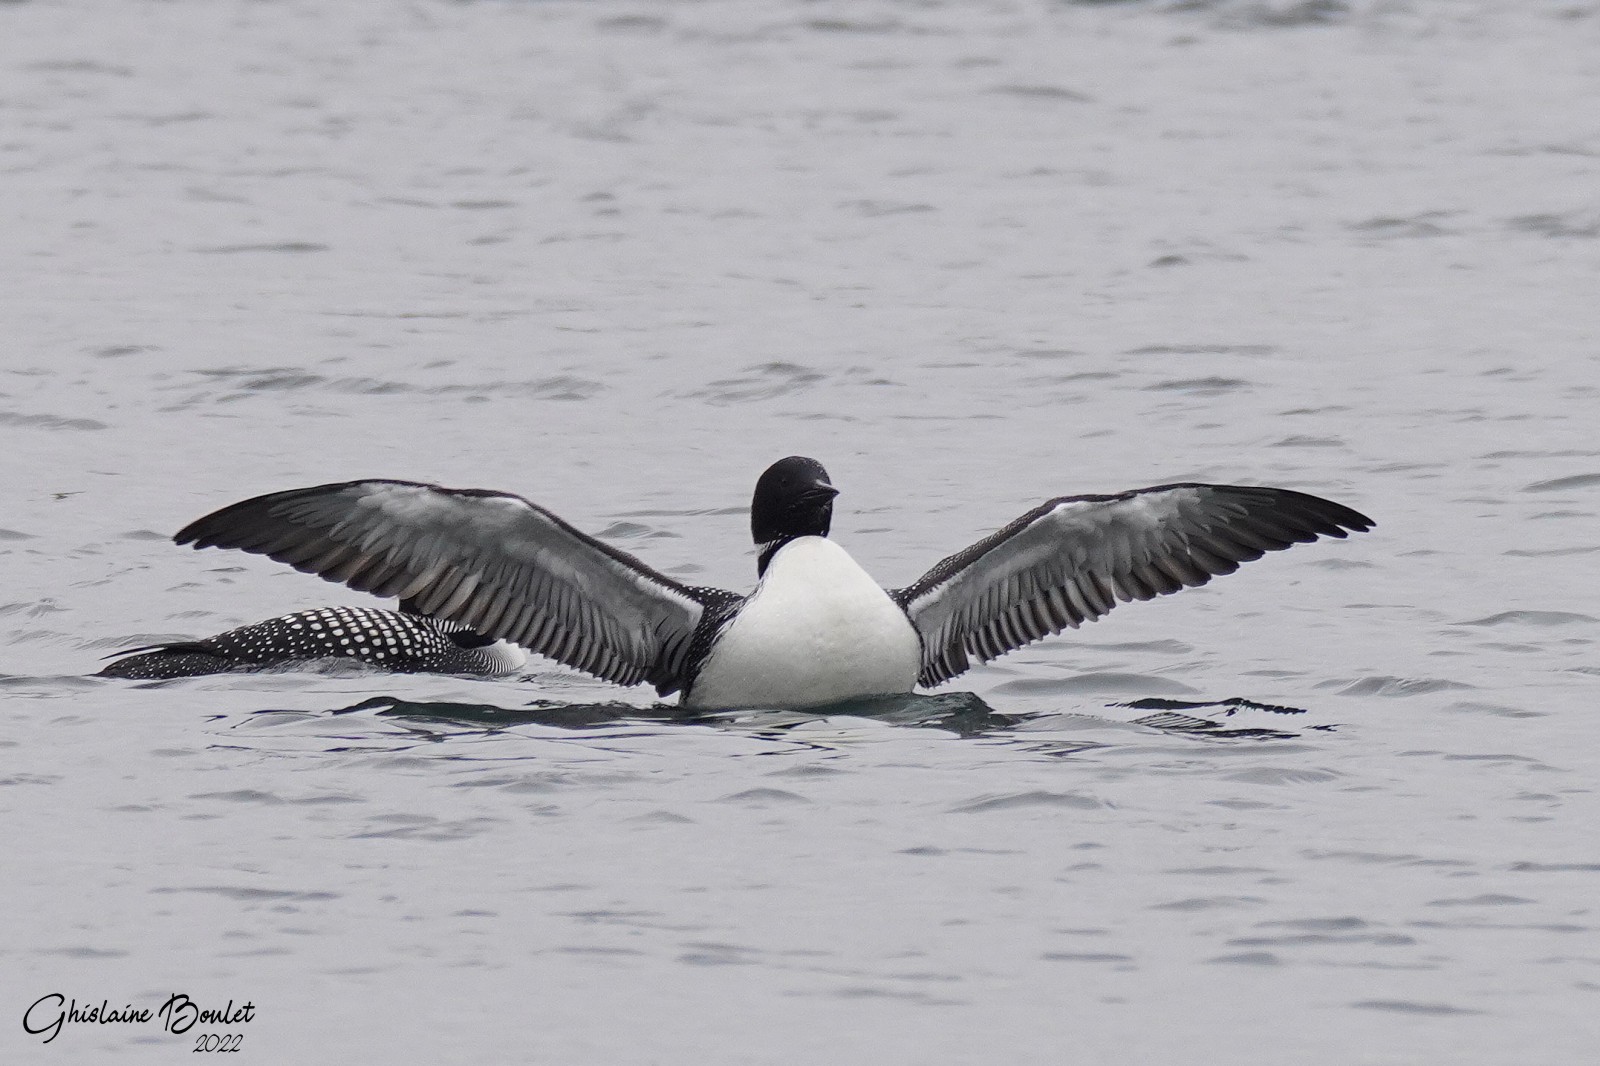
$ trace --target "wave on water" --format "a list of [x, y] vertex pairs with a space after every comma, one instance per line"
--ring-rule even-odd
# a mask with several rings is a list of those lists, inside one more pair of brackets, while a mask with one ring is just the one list
[[1339, 24], [1349, 20], [1373, 5], [1349, 0], [1070, 0], [1076, 6], [1111, 6], [1143, 7], [1176, 14], [1209, 14], [1222, 25], [1234, 29], [1263, 28], [1287, 28]]

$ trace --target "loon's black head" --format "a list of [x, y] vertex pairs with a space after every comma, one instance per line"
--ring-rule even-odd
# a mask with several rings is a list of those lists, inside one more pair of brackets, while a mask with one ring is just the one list
[[792, 455], [774, 464], [763, 473], [756, 484], [751, 507], [751, 523], [753, 542], [759, 547], [758, 574], [763, 574], [773, 554], [788, 541], [805, 536], [827, 536], [831, 525], [832, 501], [839, 491], [830, 484], [826, 470], [814, 459]]

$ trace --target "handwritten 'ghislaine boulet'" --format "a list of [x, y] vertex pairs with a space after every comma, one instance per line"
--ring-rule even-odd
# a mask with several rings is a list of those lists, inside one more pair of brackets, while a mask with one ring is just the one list
[[263, 555], [361, 591], [400, 597], [426, 615], [451, 620], [622, 686], [646, 682], [696, 708], [804, 707], [940, 684], [989, 659], [1108, 613], [1119, 600], [1147, 599], [1204, 583], [1270, 551], [1372, 527], [1372, 521], [1347, 506], [1284, 489], [1182, 483], [1106, 495], [1063, 496], [1037, 507], [989, 537], [945, 559], [908, 588], [884, 590], [828, 536], [836, 490], [817, 460], [791, 456], [769, 467], [757, 482], [750, 512], [760, 581], [750, 595], [679, 583], [515, 494], [391, 480], [365, 480], [271, 493], [226, 507], [191, 524], [174, 538], [181, 545], [234, 548]]

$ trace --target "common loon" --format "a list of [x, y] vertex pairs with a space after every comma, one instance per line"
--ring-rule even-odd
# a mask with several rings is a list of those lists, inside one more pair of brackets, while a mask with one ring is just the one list
[[374, 668], [403, 673], [429, 672], [497, 676], [514, 672], [527, 662], [527, 653], [513, 644], [477, 633], [459, 622], [437, 619], [417, 612], [411, 604], [403, 602], [401, 612], [375, 608], [336, 606], [298, 612], [239, 628], [204, 639], [133, 648], [116, 653], [117, 658], [99, 671], [97, 676], [141, 680], [199, 676], [226, 672], [258, 670], [313, 661], [354, 661]]
[[515, 494], [394, 480], [361, 480], [272, 493], [224, 507], [176, 534], [176, 543], [242, 549], [378, 596], [400, 596], [422, 613], [455, 621], [620, 685], [647, 683], [693, 708], [811, 707], [860, 696], [901, 693], [951, 680], [972, 666], [1107, 613], [1117, 604], [1198, 586], [1270, 551], [1373, 527], [1370, 518], [1340, 504], [1292, 490], [1185, 483], [1049, 500], [985, 539], [943, 560], [909, 587], [884, 590], [828, 537], [836, 489], [816, 460], [792, 455], [767, 468], [756, 484], [750, 512], [759, 583], [750, 595], [679, 583]]

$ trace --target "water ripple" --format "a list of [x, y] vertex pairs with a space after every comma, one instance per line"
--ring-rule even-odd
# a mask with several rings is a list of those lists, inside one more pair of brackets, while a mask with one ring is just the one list
[[983, 796], [950, 808], [950, 813], [982, 813], [1039, 807], [1084, 810], [1100, 809], [1109, 805], [1102, 801], [1077, 792], [1062, 793], [1033, 790], [1019, 793]]
[[1426, 1016], [1439, 1016], [1485, 1014], [1482, 1010], [1458, 1007], [1441, 1003], [1427, 1003], [1405, 1000], [1364, 1000], [1351, 1003], [1353, 1008]]
[[1522, 491], [1529, 492], [1537, 492], [1560, 491], [1600, 486], [1600, 473], [1567, 476], [1553, 479], [1538, 481], [1525, 485]]

